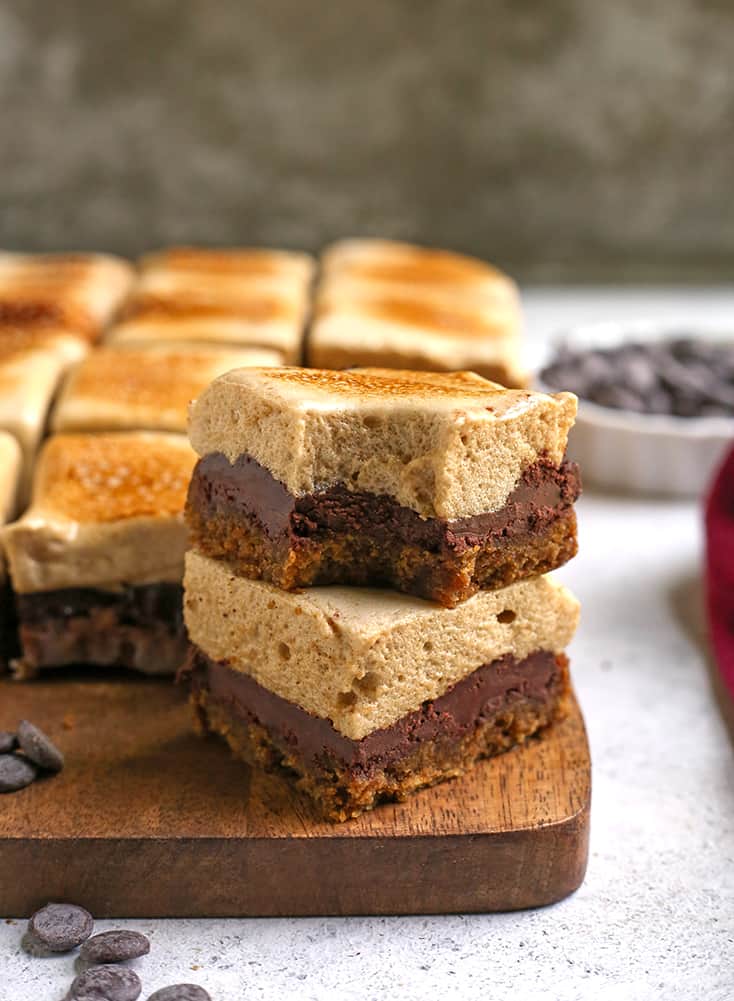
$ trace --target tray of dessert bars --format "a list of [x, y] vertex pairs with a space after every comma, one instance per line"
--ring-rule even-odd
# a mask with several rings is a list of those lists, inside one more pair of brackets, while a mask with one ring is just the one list
[[[0, 911], [24, 915], [50, 899], [72, 899], [99, 916], [186, 916], [422, 913], [506, 910], [551, 904], [579, 887], [587, 865], [590, 803], [590, 754], [565, 652], [578, 621], [579, 602], [549, 573], [575, 556], [579, 469], [564, 456], [577, 405], [572, 394], [528, 391], [517, 361], [517, 301], [512, 281], [486, 264], [441, 251], [370, 240], [342, 242], [323, 253], [315, 293], [311, 258], [284, 251], [175, 249], [147, 256], [137, 266], [100, 255], [9, 256], [0, 272], [0, 302], [16, 319], [0, 363], [29, 381], [28, 406], [0, 423], [4, 656], [9, 669], [0, 682]], [[49, 362], [47, 382], [33, 381], [34, 365]]]

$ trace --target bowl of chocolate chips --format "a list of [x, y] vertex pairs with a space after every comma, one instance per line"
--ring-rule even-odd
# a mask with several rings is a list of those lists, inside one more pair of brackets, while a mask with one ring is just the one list
[[569, 455], [581, 464], [584, 480], [591, 485], [636, 492], [689, 496], [699, 495], [706, 488], [726, 450], [734, 440], [734, 323], [730, 330], [683, 330], [673, 326], [642, 323], [636, 325], [598, 324], [575, 329], [563, 335], [540, 373], [539, 382], [548, 391], [570, 390], [579, 397], [579, 416], [569, 442]]

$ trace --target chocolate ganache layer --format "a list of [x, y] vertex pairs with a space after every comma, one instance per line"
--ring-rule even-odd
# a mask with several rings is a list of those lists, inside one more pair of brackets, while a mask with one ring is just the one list
[[580, 475], [576, 464], [566, 460], [558, 467], [546, 460], [540, 460], [526, 469], [502, 509], [456, 520], [425, 518], [388, 496], [352, 491], [341, 484], [296, 497], [266, 469], [250, 456], [242, 455], [233, 464], [220, 452], [202, 457], [196, 465], [190, 485], [187, 505], [201, 519], [225, 516], [255, 521], [265, 536], [273, 541], [289, 537], [295, 547], [299, 541], [334, 533], [364, 534], [387, 544], [399, 540], [433, 552], [446, 547], [458, 551], [496, 536], [507, 537], [545, 526], [559, 514], [572, 506], [581, 492]]
[[282, 745], [306, 764], [335, 762], [354, 773], [367, 774], [408, 756], [419, 743], [438, 740], [458, 741], [485, 720], [494, 716], [505, 707], [521, 703], [545, 705], [558, 699], [563, 694], [567, 676], [566, 657], [546, 651], [537, 651], [520, 661], [508, 655], [481, 666], [438, 698], [426, 702], [418, 709], [405, 715], [391, 726], [377, 730], [356, 742], [339, 733], [328, 719], [318, 717], [265, 688], [248, 675], [231, 669], [226, 662], [212, 660], [197, 648], [192, 646], [187, 663], [181, 674], [182, 679], [189, 679], [196, 700], [205, 692], [207, 702], [225, 707], [232, 716], [248, 725], [257, 724], [263, 727]]

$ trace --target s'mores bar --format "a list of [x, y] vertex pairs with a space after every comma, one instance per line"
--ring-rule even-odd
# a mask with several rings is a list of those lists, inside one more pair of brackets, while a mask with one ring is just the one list
[[52, 427], [55, 431], [135, 430], [140, 429], [186, 432], [188, 404], [214, 379], [232, 369], [250, 366], [276, 366], [280, 364], [280, 353], [266, 349], [230, 348], [208, 345], [180, 345], [163, 343], [143, 345], [109, 345], [95, 350], [68, 375], [53, 414]]
[[55, 329], [31, 330], [14, 327], [0, 327], [0, 428], [13, 435], [21, 447], [23, 462], [21, 495], [24, 500], [28, 493], [33, 461], [46, 424], [48, 411], [60, 380], [70, 365], [80, 360], [87, 353], [87, 345], [79, 337], [66, 334]]
[[436, 371], [471, 370], [503, 385], [522, 388], [528, 382], [519, 357], [520, 308], [516, 286], [508, 276], [480, 260], [453, 253], [383, 240], [360, 239], [338, 242], [324, 253], [307, 349], [308, 362], [312, 367], [338, 369], [367, 366]]
[[153, 674], [174, 672], [181, 664], [186, 647], [181, 604], [181, 585], [186, 536], [182, 515], [186, 490], [195, 457], [185, 436], [163, 433], [133, 432], [85, 435], [63, 434], [52, 437], [43, 446], [36, 471], [32, 503], [21, 519], [5, 528], [3, 540], [16, 597], [22, 655], [13, 665], [21, 678], [34, 675], [39, 669], [70, 664], [92, 664], [130, 667]]
[[51, 328], [72, 333], [89, 341], [97, 340], [120, 306], [132, 283], [134, 269], [127, 261], [109, 255], [85, 253], [51, 254], [28, 254], [0, 252], [0, 324], [35, 330]]
[[217, 379], [191, 407], [189, 436], [198, 458], [185, 508], [193, 545], [205, 556], [223, 560], [237, 573], [287, 589], [324, 584], [381, 585], [453, 606], [480, 590], [498, 588], [560, 566], [577, 552], [574, 504], [580, 490], [578, 469], [564, 458], [567, 436], [576, 412], [575, 396], [505, 389], [472, 373], [421, 373], [374, 369], [340, 372], [294, 368], [266, 369], [235, 370]]
[[280, 352], [282, 360], [291, 363], [299, 361], [312, 277], [315, 265], [313, 259], [307, 254], [261, 249], [214, 250], [200, 248], [174, 248], [144, 257], [140, 263], [139, 279], [129, 300], [121, 321], [109, 335], [113, 342], [185, 341], [221, 343], [266, 348]]
[[193, 647], [186, 670], [202, 728], [223, 735], [235, 753], [249, 763], [282, 771], [315, 801], [329, 820], [344, 820], [387, 800], [402, 800], [409, 792], [465, 772], [479, 759], [505, 751], [565, 715], [569, 690], [568, 665], [563, 650], [576, 629], [578, 602], [562, 587], [545, 576], [515, 584], [498, 592], [480, 592], [454, 610], [412, 597], [372, 589], [333, 587], [291, 593], [232, 574], [226, 564], [189, 551], [186, 558], [185, 621]]
[[[0, 431], [0, 526], [4, 525], [15, 513], [21, 463], [21, 453], [19, 445], [13, 437], [5, 432]], [[4, 666], [9, 655], [13, 650], [13, 642], [15, 631], [15, 618], [13, 597], [8, 578], [4, 554], [0, 547], [0, 671]]]

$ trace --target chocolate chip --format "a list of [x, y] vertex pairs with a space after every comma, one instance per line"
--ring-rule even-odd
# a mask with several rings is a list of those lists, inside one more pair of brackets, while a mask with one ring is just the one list
[[160, 989], [150, 995], [147, 1001], [212, 1001], [208, 992], [199, 986], [191, 984], [180, 984]]
[[150, 952], [150, 943], [147, 937], [140, 932], [129, 930], [112, 930], [100, 933], [87, 940], [80, 951], [80, 957], [84, 962], [96, 964], [116, 963], [141, 957]]
[[597, 391], [593, 397], [594, 402], [602, 406], [639, 412], [644, 412], [645, 408], [644, 401], [636, 394], [628, 390], [624, 386], [619, 385], [605, 387]]
[[75, 978], [67, 996], [68, 1001], [136, 1001], [142, 990], [142, 984], [136, 973], [130, 968], [120, 966], [103, 965], [91, 967]]
[[55, 952], [67, 952], [77, 947], [91, 935], [93, 928], [93, 919], [90, 913], [83, 908], [76, 905], [61, 903], [50, 903], [33, 914], [29, 922], [29, 930], [36, 940], [49, 950]]
[[5, 731], [0, 731], [0, 754], [5, 754], [10, 753], [16, 749], [18, 745], [17, 736], [13, 733]]
[[19, 725], [17, 735], [20, 747], [28, 758], [42, 768], [49, 771], [58, 772], [63, 768], [64, 759], [62, 754], [51, 741], [38, 727], [23, 719]]
[[2, 754], [0, 758], [0, 793], [5, 793], [17, 791], [31, 784], [37, 776], [37, 768], [33, 763], [19, 756], [12, 754]]

